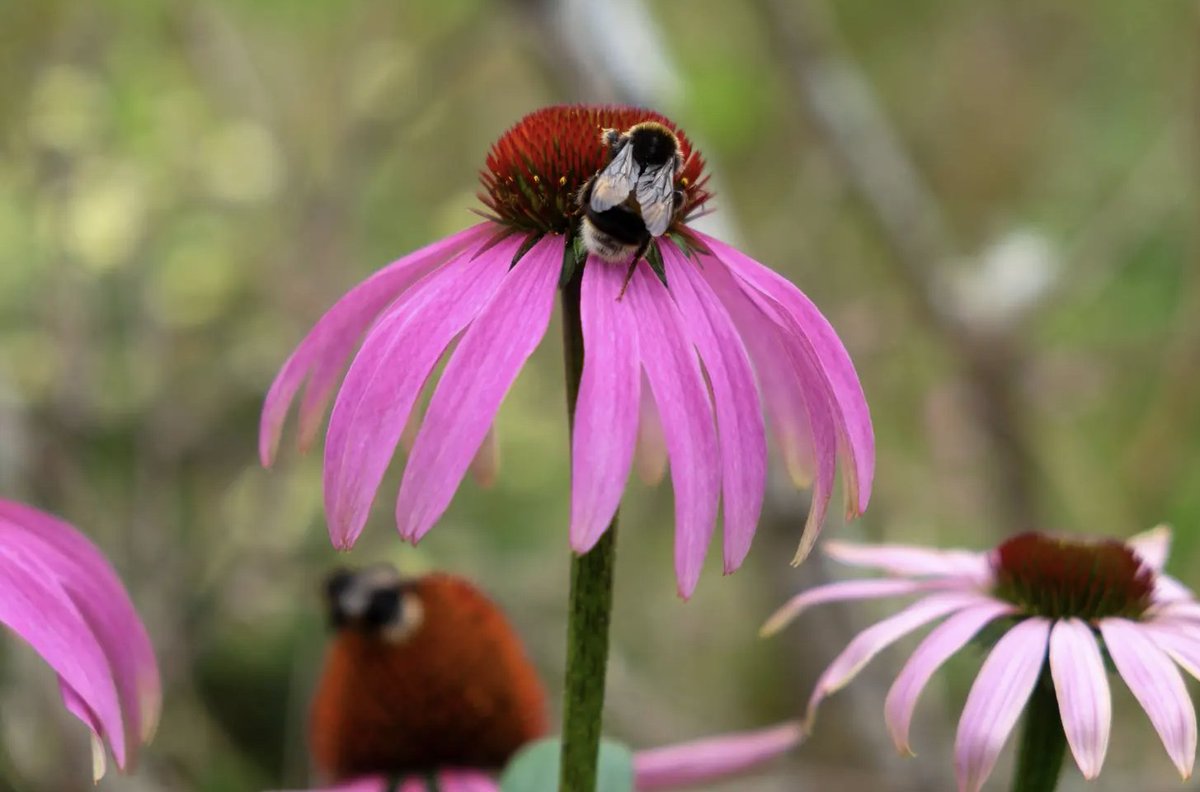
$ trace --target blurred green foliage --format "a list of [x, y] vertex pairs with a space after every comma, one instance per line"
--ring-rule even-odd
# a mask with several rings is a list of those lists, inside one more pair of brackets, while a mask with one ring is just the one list
[[[305, 782], [304, 719], [322, 642], [315, 583], [335, 563], [393, 559], [409, 572], [441, 567], [474, 577], [509, 609], [552, 688], [561, 674], [566, 574], [567, 454], [558, 342], [553, 330], [500, 413], [502, 469], [496, 488], [465, 483], [446, 519], [417, 550], [400, 544], [390, 523], [396, 470], [381, 489], [383, 505], [350, 558], [336, 558], [323, 533], [318, 453], [284, 453], [273, 471], [260, 471], [255, 455], [257, 413], [267, 384], [294, 344], [340, 293], [382, 264], [473, 221], [475, 177], [490, 141], [524, 113], [546, 103], [594, 98], [564, 91], [528, 3], [334, 0], [0, 1], [0, 492], [64, 515], [93, 536], [123, 573], [159, 647], [167, 694], [163, 725], [137, 776], [105, 779], [101, 789], [250, 789]], [[872, 1], [831, 2], [835, 23], [943, 209], [962, 256], [946, 279], [975, 277], [986, 253], [1014, 234], [1032, 235], [1046, 251], [1054, 284], [1006, 340], [1017, 351], [1010, 372], [1047, 528], [1124, 536], [1165, 520], [1178, 528], [1171, 571], [1192, 585], [1200, 579], [1200, 269], [1197, 265], [1195, 3]], [[860, 524], [828, 530], [873, 539], [985, 546], [1009, 530], [996, 503], [998, 472], [951, 345], [915, 311], [887, 245], [810, 124], [770, 39], [761, 4], [649, 2], [683, 87], [670, 113], [702, 144], [722, 187], [716, 205], [751, 253], [795, 279], [826, 311], [856, 359], [874, 411], [879, 449], [876, 498]], [[789, 718], [839, 644], [814, 632], [759, 644], [756, 626], [782, 596], [811, 578], [786, 566], [804, 513], [803, 498], [780, 490], [745, 569], [728, 579], [713, 565], [690, 604], [673, 596], [670, 489], [632, 486], [622, 532], [608, 730], [635, 747]], [[15, 773], [34, 789], [87, 788], [85, 732], [59, 708], [44, 668], [14, 645], [0, 692], [0, 735]], [[788, 772], [822, 772], [855, 788], [906, 788], [913, 767], [882, 753], [881, 699], [867, 697], [857, 719], [830, 702], [818, 737], [761, 789], [793, 789]], [[1145, 722], [1121, 723], [1106, 776], [1170, 780]], [[928, 777], [946, 780], [952, 719], [925, 714], [919, 740]], [[974, 658], [954, 663], [940, 708], [956, 715]], [[897, 652], [867, 677], [886, 681], [902, 655]]]

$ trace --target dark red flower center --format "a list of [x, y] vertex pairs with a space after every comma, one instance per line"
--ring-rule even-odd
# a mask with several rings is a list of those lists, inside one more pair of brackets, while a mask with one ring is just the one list
[[676, 179], [676, 186], [685, 195], [679, 218], [686, 218], [712, 197], [705, 187], [704, 161], [683, 132], [670, 120], [653, 111], [616, 105], [594, 106], [549, 106], [525, 116], [493, 144], [480, 177], [484, 191], [479, 197], [490, 210], [496, 221], [519, 230], [540, 233], [567, 233], [574, 230], [580, 213], [576, 197], [584, 183], [608, 163], [608, 150], [600, 137], [603, 129], [624, 131], [641, 122], [655, 121], [669, 128], [678, 139], [684, 163]]
[[1150, 606], [1155, 574], [1126, 544], [1110, 540], [1091, 542], [1026, 533], [1008, 540], [997, 548], [993, 562], [996, 584], [996, 595], [1019, 606], [1027, 614], [1055, 618], [1075, 617], [1090, 620], [1114, 616], [1137, 617]]

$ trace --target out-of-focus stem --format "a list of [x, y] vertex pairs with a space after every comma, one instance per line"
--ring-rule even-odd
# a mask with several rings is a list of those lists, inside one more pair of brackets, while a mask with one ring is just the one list
[[[607, 666], [609, 627], [612, 603], [617, 519], [615, 515], [606, 532], [590, 552], [572, 557], [569, 603], [560, 790], [572, 792], [591, 792], [595, 789]], [[573, 430], [576, 401], [582, 375], [584, 354], [580, 306], [580, 290], [582, 275], [582, 270], [562, 290], [564, 354], [569, 422]]]
[[1016, 769], [1013, 778], [1012, 792], [1053, 792], [1057, 785], [1066, 750], [1066, 740], [1054, 687], [1048, 671], [1044, 670], [1035, 687], [1025, 711]]

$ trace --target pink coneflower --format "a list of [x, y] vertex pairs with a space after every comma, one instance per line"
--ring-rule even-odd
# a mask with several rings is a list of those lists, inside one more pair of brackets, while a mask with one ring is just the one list
[[32, 646], [57, 674], [65, 706], [89, 727], [93, 735], [93, 772], [98, 781], [106, 769], [105, 741], [109, 744], [119, 769], [132, 767], [138, 746], [150, 739], [156, 727], [162, 699], [157, 665], [147, 634], [115, 572], [99, 550], [78, 531], [55, 517], [16, 502], [0, 499], [0, 621]]
[[809, 726], [824, 698], [846, 685], [880, 650], [927, 623], [945, 618], [919, 645], [890, 689], [885, 706], [886, 724], [899, 750], [909, 754], [909, 728], [917, 699], [936, 669], [989, 626], [1000, 633], [972, 687], [958, 726], [955, 763], [959, 789], [975, 791], [984, 784], [1022, 710], [1048, 698], [1049, 706], [1038, 709], [1046, 719], [1058, 720], [1044, 739], [1065, 739], [1083, 775], [1090, 780], [1100, 773], [1109, 740], [1112, 713], [1105, 661], [1109, 659], [1147, 714], [1182, 777], [1191, 775], [1197, 743], [1196, 715], [1176, 663], [1194, 676], [1200, 675], [1200, 605], [1189, 590], [1163, 572], [1171, 533], [1164, 525], [1123, 543], [1106, 539], [1092, 542], [1030, 533], [1011, 538], [990, 553], [829, 543], [827, 553], [843, 563], [882, 570], [886, 578], [832, 583], [801, 593], [772, 616], [762, 632], [772, 634], [809, 607], [820, 603], [920, 594], [918, 602], [859, 634], [820, 677], [808, 705]]
[[[750, 772], [788, 752], [800, 742], [803, 733], [797, 723], [784, 723], [767, 729], [721, 736], [678, 745], [637, 752], [633, 757], [634, 791], [639, 792], [653, 792], [699, 788], [703, 785]], [[437, 792], [500, 792], [493, 774], [472, 770], [444, 770], [437, 773]], [[348, 782], [321, 788], [326, 792], [387, 792], [393, 788], [398, 792], [428, 792], [429, 786], [426, 778], [414, 777], [403, 779], [397, 784], [381, 777], [365, 777]]]
[[[325, 504], [332, 541], [339, 549], [352, 546], [364, 526], [378, 486], [433, 370], [454, 345], [409, 453], [395, 509], [401, 536], [416, 543], [442, 515], [476, 454], [490, 455], [492, 424], [504, 396], [547, 329], [559, 286], [576, 295], [586, 353], [574, 419], [570, 545], [582, 554], [597, 542], [615, 515], [640, 442], [641, 470], [661, 471], [668, 456], [676, 499], [676, 567], [681, 595], [692, 593], [723, 501], [725, 571], [741, 565], [755, 530], [765, 487], [766, 438], [760, 400], [793, 478], [813, 487], [813, 504], [797, 557], [805, 555], [827, 511], [838, 461], [842, 463], [847, 515], [858, 515], [869, 501], [875, 455], [869, 414], [853, 364], [831, 326], [808, 298], [782, 277], [730, 246], [687, 226], [708, 200], [702, 159], [676, 125], [656, 113], [631, 107], [548, 107], [526, 117], [494, 143], [481, 177], [488, 220], [394, 262], [346, 294], [315, 326], [282, 368], [265, 400], [260, 433], [260, 458], [271, 464], [290, 404], [307, 380], [299, 411], [301, 446], [312, 440], [347, 359], [354, 356], [334, 404], [326, 440], [324, 466]], [[666, 231], [653, 239], [622, 295], [629, 266], [588, 255], [580, 236], [579, 190], [609, 159], [602, 129], [625, 130], [647, 120], [663, 125], [677, 136], [680, 158], [674, 186], [679, 198]], [[635, 212], [633, 193], [622, 211]]]

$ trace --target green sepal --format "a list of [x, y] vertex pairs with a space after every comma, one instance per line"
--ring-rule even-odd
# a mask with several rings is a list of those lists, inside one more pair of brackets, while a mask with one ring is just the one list
[[543, 238], [544, 233], [532, 233], [527, 236], [515, 253], [509, 268], [511, 269], [516, 266], [519, 261], [526, 253]]
[[580, 235], [576, 233], [571, 233], [565, 238], [564, 245], [563, 263], [559, 281], [559, 287], [563, 288], [570, 283], [587, 258], [587, 250]]
[[660, 249], [655, 242], [651, 242], [645, 253], [645, 258], [653, 271], [663, 285], [668, 286], [665, 270], [665, 266]]
[[[559, 738], [547, 738], [530, 744], [520, 751], [509, 763], [501, 775], [500, 782], [500, 792], [544, 792], [558, 788], [560, 776], [560, 764], [561, 742]], [[596, 792], [632, 792], [634, 781], [633, 757], [631, 751], [625, 746], [609, 740], [601, 740], [597, 768]]]

